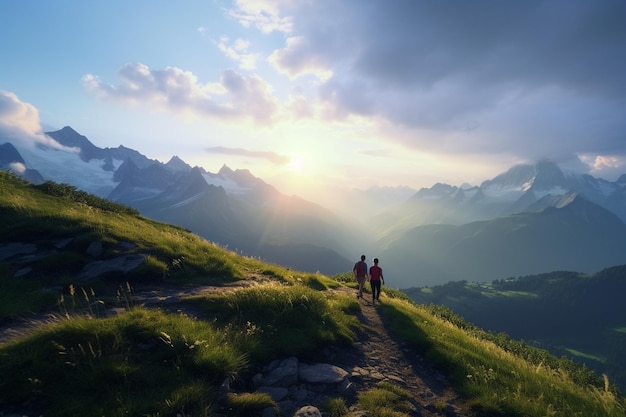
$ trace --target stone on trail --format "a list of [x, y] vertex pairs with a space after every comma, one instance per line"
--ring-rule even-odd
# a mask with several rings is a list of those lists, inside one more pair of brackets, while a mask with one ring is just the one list
[[330, 384], [342, 382], [348, 375], [348, 372], [337, 366], [325, 363], [320, 363], [312, 365], [300, 364], [299, 369], [299, 379], [305, 382], [317, 384], [321, 383], [324, 384]]

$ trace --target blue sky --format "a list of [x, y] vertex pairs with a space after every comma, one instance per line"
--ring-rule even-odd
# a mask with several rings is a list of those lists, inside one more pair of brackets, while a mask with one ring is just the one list
[[297, 193], [313, 200], [330, 187], [410, 186], [414, 188], [429, 187], [438, 182], [479, 184], [516, 164], [546, 157], [612, 181], [626, 170], [626, 2], [620, 0], [570, 0], [507, 2], [494, 1], [314, 0], [239, 1], [195, 0], [69, 1], [3, 0], [0, 4], [0, 135], [41, 141], [41, 133], [69, 125], [100, 147], [128, 146], [165, 163], [173, 154], [215, 173], [224, 163], [234, 169], [247, 169], [287, 194]]

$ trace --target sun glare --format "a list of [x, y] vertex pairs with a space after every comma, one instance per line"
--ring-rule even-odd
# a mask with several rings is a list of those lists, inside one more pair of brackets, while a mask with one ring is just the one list
[[293, 157], [288, 165], [288, 169], [295, 172], [300, 173], [303, 171], [304, 165], [302, 159], [295, 157], [294, 158]]

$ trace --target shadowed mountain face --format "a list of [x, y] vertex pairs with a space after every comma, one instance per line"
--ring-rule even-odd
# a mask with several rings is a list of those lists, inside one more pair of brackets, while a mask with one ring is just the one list
[[446, 225], [419, 226], [401, 235], [384, 249], [381, 254], [387, 261], [388, 268], [401, 288], [413, 286], [432, 285], [461, 280], [482, 282], [509, 277], [564, 269], [586, 272], [595, 272], [607, 266], [626, 263], [626, 226], [617, 216], [579, 196], [571, 195], [561, 200], [560, 205], [548, 207], [538, 212], [522, 213], [487, 221], [473, 222], [458, 226]]
[[[611, 182], [590, 176], [565, 172], [550, 161], [516, 166], [478, 186], [457, 187], [443, 183], [419, 190], [402, 203], [391, 206], [367, 221], [367, 226], [339, 216], [320, 206], [297, 197], [285, 196], [246, 170], [233, 170], [225, 166], [216, 174], [190, 166], [174, 155], [166, 164], [146, 158], [137, 151], [122, 146], [101, 149], [69, 127], [48, 134], [72, 152], [42, 147], [26, 148], [10, 143], [0, 145], [0, 165], [36, 182], [47, 180], [64, 183], [137, 209], [145, 216], [182, 226], [207, 239], [241, 253], [302, 270], [330, 274], [349, 271], [358, 254], [379, 257], [390, 285], [401, 288], [463, 280], [483, 281], [556, 270], [591, 272], [625, 262], [626, 180]], [[383, 191], [373, 190], [369, 193], [358, 193], [359, 204], [374, 206]], [[349, 207], [355, 193], [345, 193], [344, 207]]]
[[593, 275], [587, 275], [576, 272], [561, 271], [525, 276], [513, 279], [501, 279], [488, 284], [480, 284], [461, 281], [428, 288], [412, 288], [404, 291], [417, 303], [432, 303], [446, 306], [477, 326], [496, 333], [504, 332], [516, 339], [523, 339], [548, 350], [557, 356], [565, 355], [580, 363], [585, 364], [597, 372], [609, 375], [610, 380], [617, 382], [622, 388], [626, 387], [626, 337], [624, 330], [626, 323], [626, 306], [622, 300], [626, 289], [626, 264], [605, 269]]

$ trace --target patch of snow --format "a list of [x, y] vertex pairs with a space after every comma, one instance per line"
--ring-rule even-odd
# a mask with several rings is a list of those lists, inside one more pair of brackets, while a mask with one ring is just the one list
[[[73, 185], [79, 189], [105, 197], [118, 185], [113, 179], [114, 171], [106, 171], [101, 167], [105, 164], [103, 160], [92, 160], [88, 162], [83, 161], [77, 153], [54, 149], [43, 149], [36, 147], [32, 148], [20, 147], [18, 150], [22, 156], [25, 162], [27, 167], [36, 169], [46, 180]], [[116, 170], [124, 161], [115, 160], [114, 159], [113, 164]]]
[[521, 188], [522, 191], [528, 191], [532, 186], [534, 182], [534, 178], [531, 180], [530, 180], [522, 185]]
[[195, 201], [202, 197], [203, 193], [200, 193], [187, 199], [176, 203], [176, 204], [170, 206], [169, 208], [179, 208], [191, 203], [194, 201]]
[[558, 208], [562, 208], [568, 205], [569, 204], [577, 197], [576, 194], [571, 194], [566, 196], [555, 206]]
[[566, 188], [556, 186], [550, 189], [544, 190], [533, 190], [535, 195], [539, 199], [547, 195], [551, 195], [560, 196], [565, 195], [569, 193], [569, 192]]
[[490, 187], [483, 187], [482, 191], [486, 197], [505, 202], [510, 201], [515, 201], [526, 191], [519, 187], [488, 186]]
[[221, 187], [229, 194], [244, 194], [250, 191], [250, 188], [240, 186], [237, 182], [230, 178], [226, 178], [220, 175], [202, 174], [204, 179], [208, 184], [213, 185], [217, 187]]
[[134, 196], [143, 196], [140, 198], [135, 198], [134, 201], [136, 202], [144, 200], [150, 198], [152, 198], [160, 194], [163, 191], [157, 188], [141, 187], [130, 187], [128, 193]]

